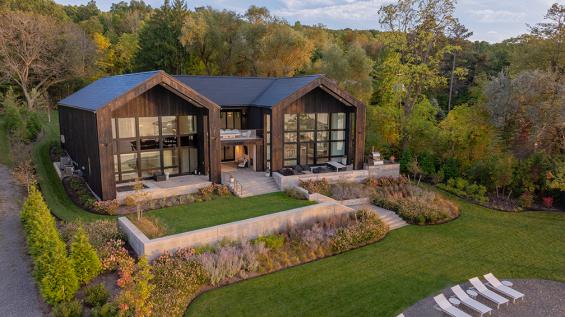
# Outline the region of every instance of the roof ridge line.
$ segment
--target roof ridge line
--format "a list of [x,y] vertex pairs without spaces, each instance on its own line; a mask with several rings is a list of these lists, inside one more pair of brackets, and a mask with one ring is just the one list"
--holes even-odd
[[256,104],[255,102],[262,96],[264,95],[266,91],[268,91],[271,87],[278,79],[274,79],[276,80],[272,80],[270,84],[259,94],[251,101],[251,104]]
[[221,75],[190,75],[184,74],[182,75],[171,75],[174,77],[196,77],[217,78],[230,78],[251,79],[264,79],[268,80],[289,79],[295,78],[312,77],[320,77],[323,75],[321,74],[312,74],[296,76],[283,76],[279,77],[259,76],[243,76]]

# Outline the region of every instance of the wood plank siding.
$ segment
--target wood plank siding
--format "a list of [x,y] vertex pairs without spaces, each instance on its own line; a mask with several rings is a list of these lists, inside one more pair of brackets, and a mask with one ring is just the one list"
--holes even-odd
[[97,146],[98,142],[96,114],[91,111],[74,108],[58,106],[61,140],[62,146],[68,153],[73,160],[78,164],[77,168],[83,171],[86,180],[91,188],[100,196],[102,196],[102,184],[100,176],[100,169],[99,150]]
[[[272,110],[272,157],[271,164],[273,172],[283,167],[283,154],[284,114],[317,113],[346,112],[355,122],[354,127],[355,129],[354,138],[348,137],[347,155],[353,163],[356,169],[362,169],[363,165],[364,151],[365,107],[362,103],[358,104],[352,105],[333,91],[321,86],[307,87],[310,91],[295,100],[275,106]],[[347,120],[347,132],[351,129],[351,120]],[[347,133],[348,136],[352,134]]]

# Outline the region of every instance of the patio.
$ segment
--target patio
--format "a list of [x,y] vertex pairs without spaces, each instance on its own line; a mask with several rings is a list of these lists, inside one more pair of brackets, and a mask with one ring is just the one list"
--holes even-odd
[[[211,184],[207,175],[183,175],[181,176],[172,177],[168,180],[163,181],[147,180],[142,180],[144,187],[143,192],[149,193],[149,198],[153,199],[156,198],[161,198],[189,194],[197,192],[201,188]],[[129,195],[133,193],[133,188],[134,182],[126,183],[117,185],[117,199],[121,202]],[[128,190],[119,190],[125,188]]]

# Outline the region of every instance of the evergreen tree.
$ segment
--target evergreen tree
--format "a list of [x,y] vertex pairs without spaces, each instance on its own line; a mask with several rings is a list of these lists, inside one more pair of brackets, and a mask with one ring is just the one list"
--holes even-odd
[[180,74],[186,71],[189,60],[187,55],[179,39],[182,32],[182,24],[188,13],[187,7],[184,0],[175,0],[171,6],[169,1],[165,0],[163,6],[159,9],[156,12],[140,31],[139,38],[139,49],[136,58],[137,69],[145,71],[157,69],[161,69],[170,74]]
[[52,305],[58,303],[71,300],[76,293],[79,287],[79,282],[75,273],[73,266],[66,253],[66,247],[60,236],[59,239],[50,243],[51,248],[47,250],[47,256],[50,260],[49,265],[44,275],[39,282],[40,291],[46,302]]
[[89,241],[85,231],[81,225],[76,233],[71,244],[70,255],[70,259],[74,267],[78,281],[81,283],[87,283],[99,274],[101,270],[101,264],[96,252]]

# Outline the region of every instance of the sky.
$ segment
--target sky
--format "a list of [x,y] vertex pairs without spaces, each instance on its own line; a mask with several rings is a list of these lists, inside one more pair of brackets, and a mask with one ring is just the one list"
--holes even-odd
[[[379,29],[377,11],[382,4],[390,3],[390,0],[254,0],[211,0],[207,1],[197,0],[187,0],[189,7],[210,6],[217,9],[226,9],[241,13],[245,12],[250,5],[265,6],[275,15],[283,18],[292,23],[299,21],[304,25],[321,24],[333,29],[351,28],[356,29]],[[474,33],[470,40],[483,40],[493,43],[528,32],[527,24],[532,25],[543,20],[544,15],[552,3],[565,0],[458,0],[455,15],[464,25]],[[102,10],[107,11],[113,2],[117,2],[120,0],[96,0],[97,4]],[[85,4],[89,0],[54,0],[62,4]],[[164,0],[144,0],[153,7],[159,7]]]

